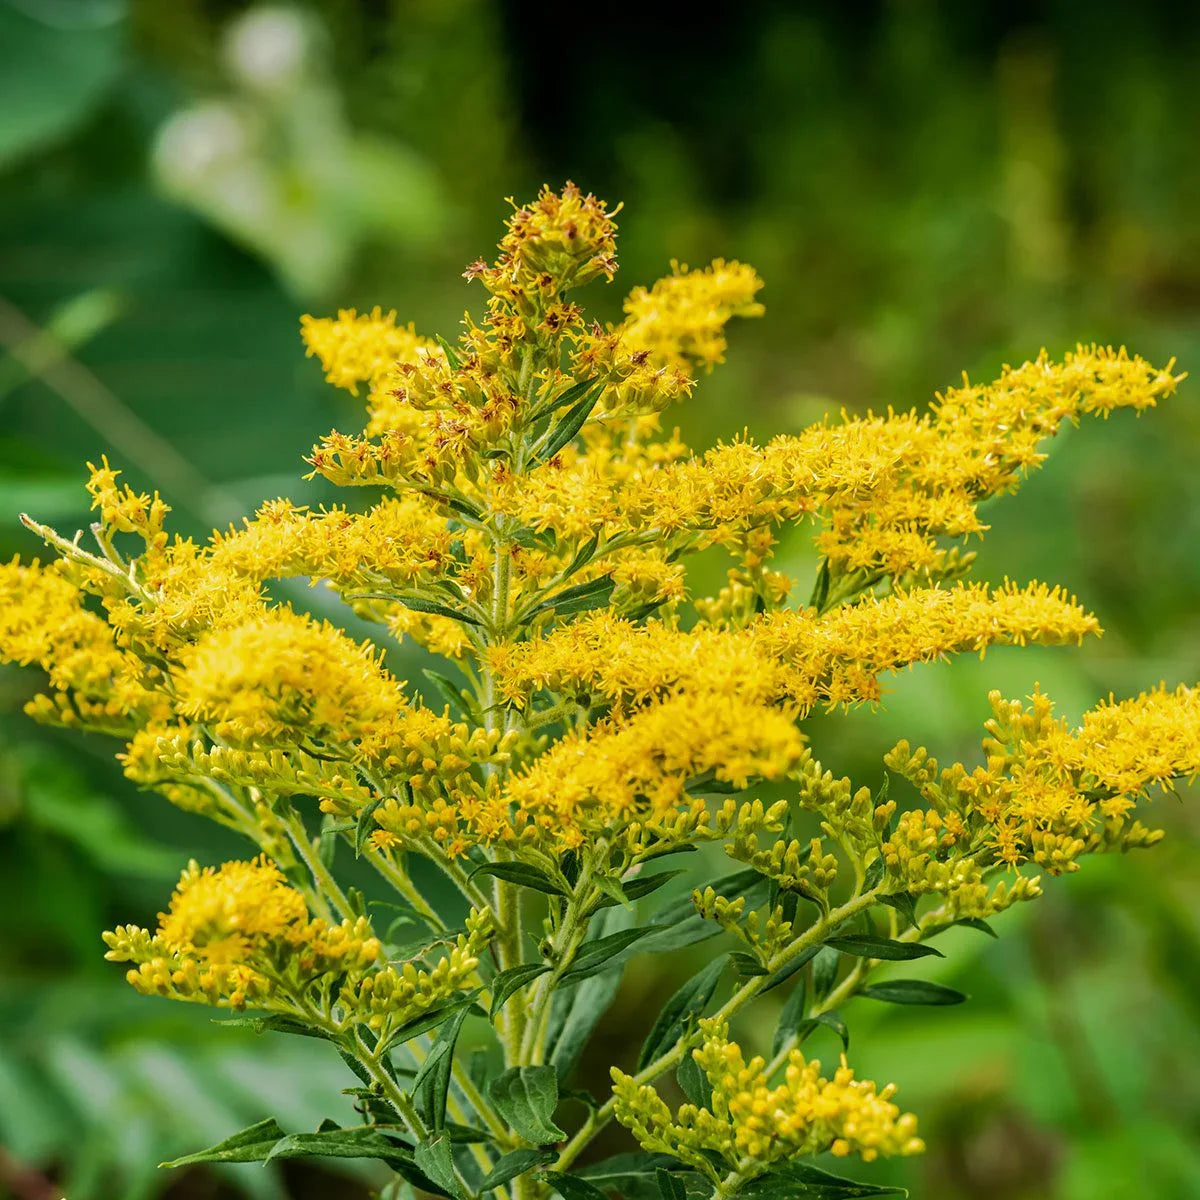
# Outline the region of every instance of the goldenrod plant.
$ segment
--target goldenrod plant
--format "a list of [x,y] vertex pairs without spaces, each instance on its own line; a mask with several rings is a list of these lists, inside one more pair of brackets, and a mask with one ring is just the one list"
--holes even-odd
[[[92,543],[27,520],[58,558],[1,568],[0,651],[48,677],[28,711],[38,721],[117,737],[129,779],[246,837],[248,860],[187,868],[155,930],[121,926],[104,940],[139,992],[231,1010],[234,1021],[329,1042],[343,1058],[361,1123],[286,1133],[271,1117],[180,1163],[262,1161],[313,1154],[378,1159],[396,1172],[388,1194],[509,1198],[867,1196],[891,1189],[845,1181],[812,1158],[919,1154],[918,1120],[895,1103],[895,1086],[858,1079],[847,1057],[823,1067],[803,1044],[822,1025],[845,1038],[858,1001],[951,1006],[966,997],[893,964],[938,954],[938,936],[953,925],[991,933],[990,920],[1090,854],[1147,847],[1160,838],[1137,815],[1151,795],[1200,770],[1200,689],[1157,690],[1094,708],[1073,728],[1041,693],[1017,702],[993,693],[980,763],[946,765],[902,742],[884,759],[892,790],[856,786],[819,763],[803,732],[809,713],[877,702],[889,671],[999,644],[1075,643],[1100,629],[1074,598],[1041,583],[989,587],[967,581],[982,502],[1016,487],[1062,424],[1167,398],[1181,378],[1122,351],[1088,346],[948,390],[929,409],[847,417],[760,445],[744,437],[696,455],[663,418],[725,354],[728,322],[761,314],[755,271],[724,260],[633,290],[619,325],[586,321],[575,290],[616,272],[614,212],[570,184],[512,212],[497,258],[466,269],[490,298],[455,340],[428,339],[379,310],[303,320],[303,339],[333,385],[366,395],[366,430],[324,437],[308,459],[316,476],[367,491],[364,503],[313,510],[280,499],[202,545],[167,533],[164,501],[123,486],[106,462],[91,470]],[[581,1091],[571,1073],[631,958],[717,939],[722,948],[644,1024],[640,1054],[613,1064],[608,1095]],[[278,600],[273,580],[319,583],[380,631],[376,646]],[[771,563],[778,536],[794,523],[812,531],[821,562],[809,596]],[[409,637],[448,662],[422,679],[429,705],[387,668],[382,642]],[[746,1013],[775,988],[786,998],[776,1032],[750,1057],[733,1038]],[[731,564],[719,595],[691,595],[687,560],[715,546]],[[443,872],[462,904],[437,912],[411,870],[422,859]],[[387,905],[338,881],[353,856],[377,872]],[[600,1162],[590,1145],[615,1120],[637,1148]],[[725,856],[729,873],[688,870]]]

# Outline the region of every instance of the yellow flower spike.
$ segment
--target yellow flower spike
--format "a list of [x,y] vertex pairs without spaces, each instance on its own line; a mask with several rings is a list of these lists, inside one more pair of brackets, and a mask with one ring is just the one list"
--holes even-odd
[[397,362],[417,363],[422,355],[440,355],[441,351],[434,342],[419,337],[411,327],[397,326],[395,311],[384,313],[378,306],[369,313],[359,314],[353,309],[341,310],[334,319],[305,316],[301,319],[301,331],[308,355],[319,358],[328,383],[356,394],[360,383],[372,384],[390,372]]

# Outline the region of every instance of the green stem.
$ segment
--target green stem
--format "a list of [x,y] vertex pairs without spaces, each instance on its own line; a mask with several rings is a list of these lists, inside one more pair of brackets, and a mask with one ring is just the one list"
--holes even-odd
[[365,851],[365,856],[371,864],[388,883],[404,898],[435,932],[444,933],[448,928],[445,922],[427,902],[405,872],[389,859],[385,853],[369,846]]
[[299,814],[289,807],[281,816],[281,822],[296,849],[309,871],[319,892],[331,902],[338,915],[343,919],[353,920],[356,915],[341,888],[320,858]]
[[[798,938],[772,958],[767,965],[769,972],[773,973],[781,969],[810,947],[820,944],[845,922],[876,901],[878,890],[872,890],[855,896],[812,926]],[[568,1143],[551,1169],[555,1171],[565,1171],[598,1132],[611,1120],[616,1104],[615,1098],[611,1097],[606,1103],[592,1112],[586,1122]],[[633,1077],[636,1084],[649,1084],[679,1065],[686,1053],[700,1040],[701,1034],[694,1029]],[[714,1020],[726,1022],[762,991],[769,976],[757,976],[739,987],[714,1016]]]

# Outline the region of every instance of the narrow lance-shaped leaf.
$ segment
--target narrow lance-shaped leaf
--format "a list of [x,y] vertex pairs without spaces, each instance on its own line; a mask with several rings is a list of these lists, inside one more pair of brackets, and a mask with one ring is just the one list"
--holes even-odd
[[663,1007],[642,1048],[637,1065],[638,1072],[676,1044],[691,1020],[701,1014],[713,995],[728,961],[727,956],[722,956],[698,972],[675,992]]
[[869,998],[896,1004],[943,1006],[959,1004],[968,999],[965,994],[945,986],[927,981],[913,980],[889,980],[861,988],[859,994]]
[[897,961],[915,959],[928,956],[945,957],[935,947],[915,942],[901,941],[870,935],[847,935],[827,939],[826,945],[841,953],[866,958]]

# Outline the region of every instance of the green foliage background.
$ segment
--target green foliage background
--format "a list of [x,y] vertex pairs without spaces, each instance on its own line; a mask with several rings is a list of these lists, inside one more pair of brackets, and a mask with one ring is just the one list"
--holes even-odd
[[[515,0],[331,0],[272,10],[227,0],[0,0],[0,550],[34,552],[15,519],[22,509],[71,529],[85,522],[81,462],[107,452],[138,485],[160,487],[185,527],[200,534],[280,492],[319,501],[319,487],[298,482],[301,455],[321,431],[355,423],[351,401],[324,386],[296,337],[297,313],[379,303],[448,333],[469,300],[458,272],[493,245],[508,196],[567,178],[625,204],[620,283],[589,296],[601,315],[614,315],[626,288],[659,277],[671,258],[744,257],[766,277],[767,318],[736,330],[729,359],[678,417],[694,446],[739,432],[794,430],[836,408],[920,404],[963,369],[989,379],[1001,363],[1100,339],[1200,371],[1200,97],[1195,88],[1200,9],[1163,0],[965,5],[941,2],[748,5],[718,20],[666,6],[548,8]],[[151,921],[184,861],[239,853],[219,832],[132,789],[113,767],[111,748],[35,730],[19,713],[34,681],[6,670],[0,689],[0,1197],[365,1197],[371,1181],[313,1167],[167,1175],[153,1166],[272,1112],[290,1129],[346,1112],[344,1069],[308,1045],[215,1030],[207,1015],[135,998],[101,957],[98,931],[119,921]],[[1185,1200],[1200,1193],[1200,878],[1196,794],[1153,813],[1171,835],[1152,855],[1093,863],[1003,923],[999,944],[966,931],[941,969],[974,1002],[950,1012],[853,1011],[855,1065],[899,1084],[931,1147],[926,1159],[876,1170],[931,1200]],[[943,756],[972,754],[991,685],[1022,696],[1039,681],[1073,715],[1105,694],[1200,679],[1200,414],[1193,381],[1162,411],[1071,431],[1020,495],[995,504],[978,574],[1062,581],[1096,609],[1108,633],[1082,650],[1001,651],[896,678],[885,711],[817,720],[811,732],[827,765],[873,783],[890,742],[903,735]],[[642,1023],[696,962],[638,959],[582,1081],[602,1087],[605,1064],[636,1056]],[[800,537],[782,556],[804,585],[814,566]]]

